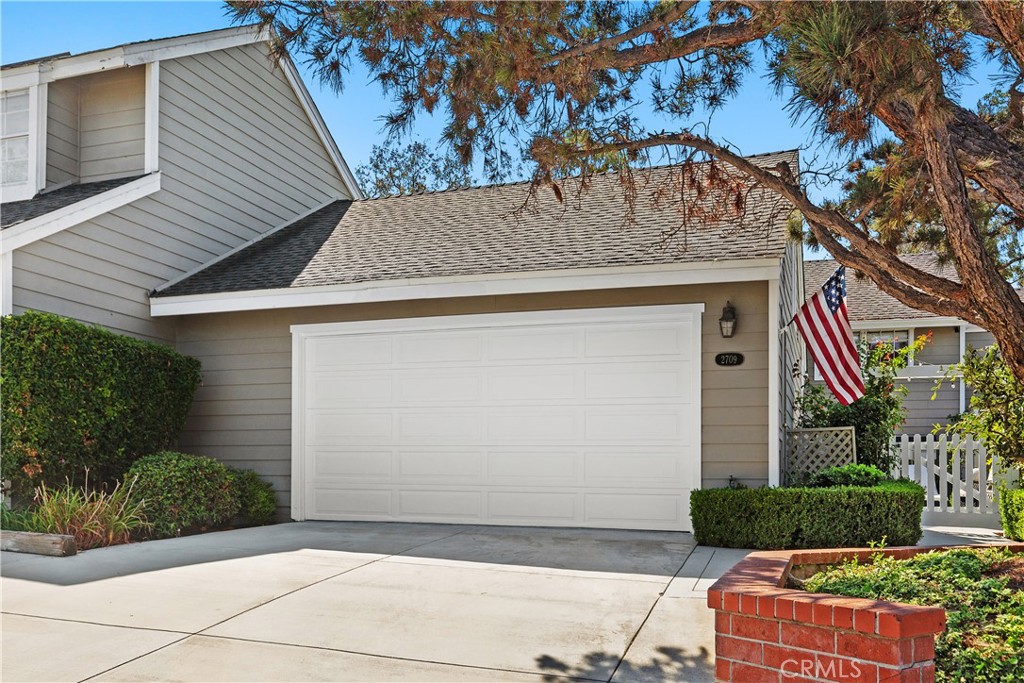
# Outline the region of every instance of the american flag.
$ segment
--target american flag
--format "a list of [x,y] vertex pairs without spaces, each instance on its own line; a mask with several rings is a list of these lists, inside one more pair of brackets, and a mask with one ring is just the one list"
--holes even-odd
[[857,350],[853,340],[846,303],[846,289],[845,266],[840,266],[821,288],[801,308],[794,319],[826,384],[842,405],[848,405],[863,396],[865,391]]

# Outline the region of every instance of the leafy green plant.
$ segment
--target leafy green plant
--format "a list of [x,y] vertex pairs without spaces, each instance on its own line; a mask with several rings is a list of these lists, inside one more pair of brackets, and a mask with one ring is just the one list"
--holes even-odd
[[797,426],[803,428],[814,428],[851,426],[855,428],[857,461],[862,464],[873,465],[884,471],[892,471],[896,463],[896,453],[890,444],[893,433],[904,422],[906,414],[902,403],[908,389],[895,381],[899,370],[906,367],[913,354],[919,353],[928,341],[928,336],[921,336],[905,347],[896,351],[889,343],[870,344],[862,339],[859,349],[866,395],[846,407],[841,405],[823,385],[806,378],[801,394],[797,400],[798,413]]
[[227,467],[212,458],[175,452],[162,452],[143,457],[135,462],[129,470],[128,476],[135,479],[135,490],[146,502],[146,516],[151,525],[150,534],[155,538],[172,537],[225,525],[239,512],[239,502],[231,484],[231,476]]
[[1006,537],[1019,541],[1024,541],[1024,490],[1004,488],[999,493],[999,503],[1002,526]]
[[[949,368],[945,379],[949,381],[962,380],[971,390],[970,409],[956,417],[956,422],[949,426],[951,430],[983,439],[989,452],[998,456],[1004,467],[1024,468],[1024,384],[1017,379],[1000,354],[998,347],[992,346],[982,352],[969,348],[961,362]],[[941,386],[941,379],[935,388]]]
[[849,464],[842,466],[831,467],[815,474],[810,477],[809,485],[813,487],[852,486],[866,487],[875,486],[889,479],[887,474],[873,465],[857,464]]
[[275,493],[272,486],[258,476],[256,472],[249,470],[229,469],[231,485],[239,502],[239,510],[237,518],[237,526],[249,526],[264,525],[273,522],[277,511],[277,502]]
[[958,549],[920,554],[905,560],[897,560],[878,552],[870,563],[847,562],[809,577],[804,584],[805,589],[814,592],[944,607],[947,611],[947,628],[936,640],[936,683],[958,683],[965,681],[984,683],[1024,682],[1024,592],[1016,579],[1024,563],[1024,554],[1015,554],[1004,548],[979,549]]
[[134,460],[143,455],[168,448],[175,443],[200,380],[200,362],[160,345],[113,333],[50,314],[32,311],[0,319],[0,344],[3,350],[3,362],[0,366],[0,421],[3,425],[3,438],[0,447],[0,475],[11,482],[15,502],[27,502],[41,481],[51,486],[83,483],[87,468],[95,481],[111,483],[119,479]]
[[691,491],[690,511],[695,539],[700,545],[765,549],[814,548],[845,546],[862,546],[884,538],[892,545],[914,545],[921,537],[921,512],[925,499],[925,490],[913,481],[886,481],[872,487],[721,489],[703,489]]

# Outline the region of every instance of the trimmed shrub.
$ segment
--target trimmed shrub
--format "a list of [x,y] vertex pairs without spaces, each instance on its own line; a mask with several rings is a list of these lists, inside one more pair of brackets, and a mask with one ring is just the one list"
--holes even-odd
[[925,490],[913,481],[888,481],[873,487],[722,489],[704,489],[691,491],[690,512],[696,541],[701,545],[761,549],[784,549],[846,547],[861,547],[884,540],[889,545],[914,545],[921,537],[921,515],[925,500]]
[[237,526],[255,526],[268,524],[274,521],[276,515],[277,505],[276,495],[271,485],[262,479],[253,470],[242,470],[229,468],[231,480],[231,486],[239,502],[239,510],[236,521]]
[[1005,536],[1016,541],[1024,541],[1024,489],[1011,489],[1003,487],[999,493],[999,502],[1001,522]]
[[875,486],[889,479],[885,472],[872,465],[856,464],[847,464],[849,465],[830,467],[815,474],[810,477],[809,486],[816,487],[848,486],[863,487]]
[[11,480],[15,496],[26,500],[41,481],[53,486],[83,484],[87,468],[100,483],[116,481],[138,457],[174,446],[200,380],[200,363],[167,347],[121,335],[50,314],[31,311],[20,315],[4,317],[0,323],[0,342],[3,362],[0,368],[0,420],[3,430],[0,470],[3,478]]
[[141,458],[132,465],[126,478],[135,478],[134,490],[137,497],[144,501],[146,517],[151,526],[150,535],[154,538],[172,537],[226,525],[239,511],[239,500],[232,489],[230,472],[226,466],[212,458],[175,452],[161,452]]

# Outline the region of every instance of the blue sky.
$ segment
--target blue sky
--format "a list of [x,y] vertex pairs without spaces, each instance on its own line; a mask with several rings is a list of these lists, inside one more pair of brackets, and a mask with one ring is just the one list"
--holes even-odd
[[[68,51],[75,53],[112,46],[127,42],[223,28],[230,25],[219,2],[26,2],[3,0],[0,5],[0,60],[7,63]],[[379,118],[389,110],[377,84],[370,82],[365,71],[357,70],[350,75],[344,92],[339,95],[315,82],[306,68],[300,62],[300,68],[319,108],[348,162],[353,168],[367,160],[373,144],[384,139]],[[774,97],[770,86],[754,77],[741,95],[715,118],[715,130],[745,153],[755,153],[794,148],[806,144],[806,133],[792,127],[779,102],[770,102]],[[419,137],[436,138],[442,126],[441,120],[421,119],[416,131]],[[671,122],[651,121],[653,127],[671,127]]]
[[[2,0],[0,4],[0,61],[7,63],[68,51],[74,53],[114,46],[122,43],[230,27],[221,2],[205,1],[183,2],[29,2]],[[729,141],[746,155],[807,146],[810,141],[808,129],[794,126],[784,110],[784,104],[759,72],[749,76],[741,93],[714,117],[712,132],[718,139]],[[380,90],[359,67],[349,76],[344,92],[340,94],[321,87],[302,64],[301,57],[296,61],[321,112],[347,160],[353,168],[366,161],[373,145],[384,140],[380,118],[389,108]],[[416,137],[435,140],[442,127],[442,120],[422,118],[415,129]],[[978,83],[964,85],[965,101],[972,104],[991,87],[986,79]],[[648,125],[653,129],[678,127],[679,122],[651,120]],[[816,150],[813,146],[804,151],[805,164],[814,156]]]

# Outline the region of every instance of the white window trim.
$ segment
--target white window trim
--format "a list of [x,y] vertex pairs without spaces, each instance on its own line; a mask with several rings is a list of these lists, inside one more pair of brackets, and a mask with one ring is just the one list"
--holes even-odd
[[10,227],[0,232],[0,253],[7,254],[17,249],[101,215],[156,192],[161,188],[161,173],[154,173],[41,216]]
[[5,252],[0,255],[0,315],[10,315],[13,311],[13,252]]
[[28,103],[27,119],[28,123],[26,132],[13,137],[27,137],[27,167],[26,182],[22,184],[10,185],[2,189],[4,203],[32,199],[45,185],[46,163],[46,113],[47,91],[46,84],[42,83],[23,88],[4,88],[4,94],[23,90],[27,91]]
[[145,144],[144,159],[144,173],[152,173],[157,171],[159,166],[159,96],[160,66],[159,62],[152,62],[145,65],[145,114],[144,137]]
[[150,314],[155,317],[175,315],[305,307],[405,300],[482,296],[640,287],[667,286],[772,280],[777,277],[780,259],[759,259],[746,261],[707,262],[666,266],[639,266],[551,271],[518,272],[483,275],[408,279],[313,287],[270,289],[183,296],[156,297],[150,298]]

